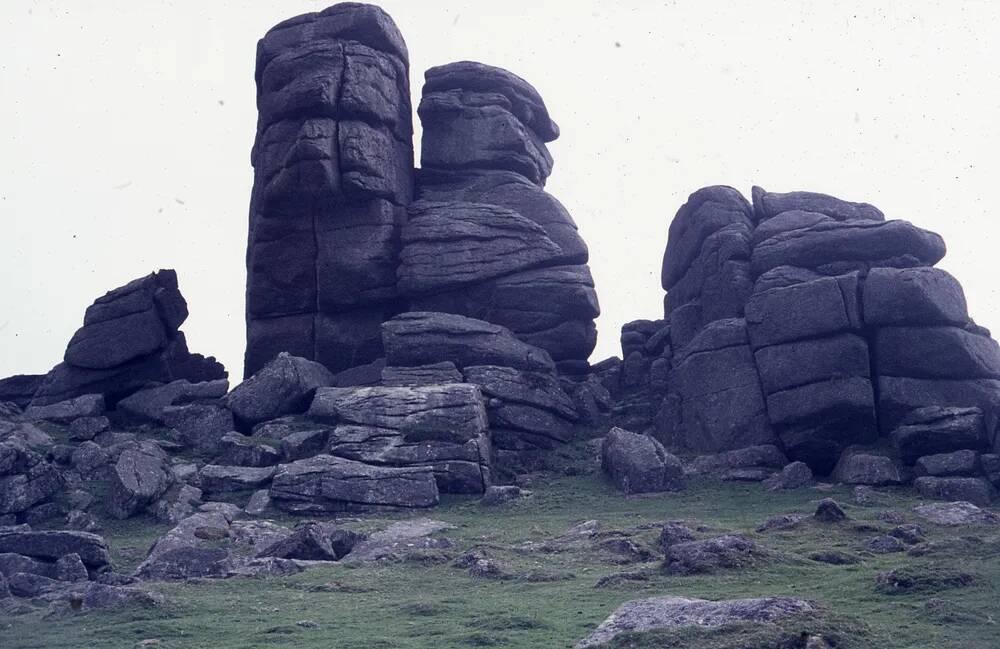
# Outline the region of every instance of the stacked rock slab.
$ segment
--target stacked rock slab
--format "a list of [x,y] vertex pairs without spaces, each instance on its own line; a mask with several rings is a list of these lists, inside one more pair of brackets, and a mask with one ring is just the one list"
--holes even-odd
[[984,438],[974,450],[984,450],[995,437],[995,410],[1000,397],[1000,346],[970,320],[960,285],[947,272],[933,267],[946,253],[942,238],[904,221],[887,221],[877,208],[811,192],[771,193],[755,187],[752,206],[732,187],[709,187],[694,193],[672,221],[662,271],[666,318],[652,335],[631,323],[624,328],[621,380],[663,389],[663,365],[669,360],[665,399],[654,426],[667,444],[707,453],[757,444],[779,443],[792,460],[802,460],[819,473],[829,473],[848,445],[872,443],[901,425],[923,425],[910,413],[920,407],[977,408],[985,414]]
[[188,315],[187,305],[179,290],[175,270],[160,270],[115,289],[96,300],[86,311],[83,325],[73,336],[66,350],[63,362],[53,368],[42,380],[31,400],[33,407],[52,404],[87,394],[102,394],[110,404],[152,383],[164,383],[184,379],[194,383],[227,378],[226,370],[213,358],[190,353],[180,326]]
[[319,12],[291,18],[272,28],[259,42],[256,67],[258,123],[252,159],[255,174],[251,202],[248,252],[246,376],[250,376],[281,351],[319,362],[336,371],[368,362],[381,355],[380,323],[394,312],[399,229],[412,194],[412,123],[408,78],[408,56],[404,40],[389,16],[375,6],[344,2]]
[[542,189],[553,165],[546,144],[560,135],[537,91],[522,79],[502,69],[471,62],[457,62],[428,70],[419,109],[423,130],[417,201],[410,207],[408,224],[402,230],[402,249],[398,273],[400,294],[408,298],[411,309],[455,313],[503,325],[524,341],[547,351],[555,361],[585,361],[596,343],[595,317],[600,314],[593,281],[587,264],[588,250],[566,208]]
[[382,325],[387,366],[383,372],[383,382],[388,385],[422,385],[459,380],[477,386],[485,400],[494,460],[500,468],[511,468],[541,450],[551,449],[572,439],[572,426],[579,419],[573,399],[565,392],[556,375],[554,362],[547,352],[523,342],[502,326],[449,313],[413,312],[400,315]]

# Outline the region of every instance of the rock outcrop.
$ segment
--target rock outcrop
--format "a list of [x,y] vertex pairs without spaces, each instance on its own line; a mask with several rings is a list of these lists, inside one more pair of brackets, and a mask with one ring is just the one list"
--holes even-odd
[[414,171],[407,49],[397,28],[381,9],[366,4],[344,3],[279,23],[260,40],[257,59],[258,123],[252,158],[255,176],[251,199],[248,255],[246,377],[251,375],[282,351],[321,363],[334,372],[370,363],[383,355],[380,323],[403,311],[438,311],[469,316],[507,327],[521,340],[548,351],[555,361],[585,361],[597,339],[593,320],[599,312],[585,246],[564,206],[541,189],[553,166],[546,145],[560,134],[537,91],[522,79],[502,69],[465,61],[429,69],[418,113],[423,122],[422,170]]
[[[904,221],[888,221],[875,207],[808,192],[777,194],[754,188],[752,204],[731,187],[710,187],[694,192],[672,221],[662,268],[662,285],[666,292],[664,321],[629,323],[622,330],[623,362],[606,375],[626,407],[640,395],[645,403],[646,422],[668,446],[710,453],[760,444],[779,444],[791,460],[801,460],[822,475],[833,471],[846,448],[891,436],[910,465],[921,455],[967,449],[983,453],[996,442],[996,408],[1000,400],[1000,346],[970,319],[961,287],[954,277],[934,266],[946,253],[941,237]],[[863,475],[862,456],[841,463],[841,473],[868,483],[899,481],[894,465],[883,476]],[[980,418],[958,412],[962,408],[977,408]]]
[[49,405],[87,394],[102,394],[110,404],[152,383],[167,383],[184,378],[192,383],[226,378],[225,369],[213,358],[190,353],[180,326],[188,315],[186,302],[179,291],[175,270],[160,270],[111,291],[96,300],[86,311],[83,325],[74,335],[68,345],[63,360],[44,377],[31,398],[33,406]]

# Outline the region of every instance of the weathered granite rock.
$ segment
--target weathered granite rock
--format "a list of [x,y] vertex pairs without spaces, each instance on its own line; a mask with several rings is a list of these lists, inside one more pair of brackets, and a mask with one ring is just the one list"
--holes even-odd
[[255,177],[251,198],[248,255],[246,376],[250,377],[281,351],[322,363],[334,371],[365,363],[381,355],[378,325],[394,308],[399,223],[413,193],[412,121],[408,82],[408,56],[401,35],[387,14],[375,6],[344,3],[318,13],[307,14],[277,25],[260,40],[257,59],[258,115],[257,137],[252,154]]
[[752,541],[740,535],[725,535],[717,537],[673,544],[666,549],[664,568],[668,573],[686,575],[712,573],[726,569],[738,569],[754,565],[764,556],[764,552]]
[[666,444],[703,452],[719,451],[773,443],[776,438],[768,420],[764,397],[751,348],[747,342],[745,321],[741,319],[723,319],[709,324],[674,357],[674,367],[668,378],[668,394],[657,422],[657,433]]
[[32,405],[25,410],[24,415],[29,420],[43,420],[66,424],[82,417],[94,417],[103,415],[105,411],[105,401],[103,395],[97,394],[86,394],[74,398],[46,405]]
[[108,548],[103,538],[92,533],[73,531],[40,531],[22,530],[14,528],[0,533],[0,553],[14,553],[41,560],[53,562],[71,553],[77,554],[85,566],[91,571],[99,572],[110,565]]
[[602,468],[620,490],[627,494],[651,492],[683,490],[686,486],[683,467],[679,459],[668,453],[657,440],[649,436],[635,433],[615,427],[607,435],[602,444]]
[[768,192],[758,186],[753,186],[752,191],[754,218],[762,224],[774,217],[790,211],[803,211],[822,214],[838,221],[868,220],[873,221],[884,221],[884,214],[871,204],[847,201],[821,193],[800,191],[784,193]]
[[147,421],[163,424],[163,410],[167,407],[205,400],[211,401],[225,396],[228,390],[228,379],[222,379],[193,383],[183,378],[160,386],[140,390],[119,401],[115,406],[116,412],[136,421]]
[[900,484],[903,480],[898,467],[891,457],[866,452],[861,449],[847,449],[842,455],[833,472],[833,477],[841,482],[850,485],[858,485],[881,486]]
[[98,299],[87,309],[83,324],[70,341],[63,361],[48,373],[32,398],[32,405],[47,405],[86,394],[101,394],[112,403],[152,382],[166,383],[184,378],[194,382],[226,378],[225,369],[213,359],[189,353],[180,326],[187,317],[186,303],[178,288],[176,273],[172,270],[161,270],[117,288]]
[[505,327],[457,315],[442,313],[412,312],[400,315],[386,322],[382,327],[387,363],[391,366],[417,366],[449,360],[459,367],[490,364],[532,371],[552,371],[555,365],[548,353],[518,340]]
[[44,375],[14,375],[0,380],[0,402],[12,402],[22,409],[27,407],[44,379]]
[[909,268],[874,268],[868,274],[864,285],[863,298],[863,308],[865,323],[870,326],[890,326],[915,325],[924,326],[965,325],[969,320],[965,296],[961,286],[957,280],[944,270],[928,267]]
[[294,432],[284,437],[280,441],[281,455],[286,462],[294,461],[322,453],[328,444],[330,430],[325,427],[318,427]]
[[847,515],[836,501],[831,498],[824,498],[818,503],[817,508],[813,516],[815,520],[826,523],[834,523],[843,521],[847,519]]
[[110,420],[105,416],[100,416],[89,416],[76,419],[69,425],[70,436],[73,441],[84,441],[91,440],[99,434],[110,430]]
[[1000,345],[991,338],[954,327],[885,327],[878,330],[876,342],[876,370],[880,375],[930,379],[1000,379]]
[[577,643],[576,649],[601,646],[622,634],[671,629],[682,627],[699,627],[709,629],[740,623],[760,624],[772,622],[797,614],[815,611],[814,605],[804,600],[785,597],[713,601],[669,596],[631,601],[623,604],[584,639]]
[[954,476],[975,476],[983,473],[983,468],[980,462],[980,455],[976,451],[964,449],[947,453],[924,456],[917,460],[915,467],[917,474],[941,477]]
[[988,510],[983,509],[969,502],[956,501],[945,503],[932,503],[916,506],[913,511],[919,516],[935,524],[945,526],[978,525],[984,524],[993,525],[1000,524],[1000,516]]
[[254,490],[266,485],[276,474],[279,469],[273,466],[257,467],[213,465],[209,464],[203,467],[198,473],[199,483],[206,492],[212,493]]
[[129,449],[121,453],[114,467],[112,474],[111,498],[107,508],[115,518],[124,519],[139,513],[163,495],[174,481],[173,474],[164,458],[136,450]]
[[223,406],[212,404],[189,404],[178,406],[170,406],[162,409],[162,416],[165,424],[175,430],[181,442],[200,451],[214,453],[219,450],[221,439],[225,434],[234,430],[234,419],[231,411]]
[[0,516],[23,513],[46,501],[60,490],[64,484],[64,477],[56,466],[44,460],[43,456],[30,448],[29,444],[18,438],[9,438],[0,445]]
[[902,421],[901,425],[890,433],[890,437],[904,462],[912,464],[920,457],[965,449],[976,450],[986,450],[987,441],[983,413],[979,408],[944,408],[936,406],[929,406],[911,411]]
[[717,475],[732,469],[761,468],[769,469],[773,471],[779,470],[788,464],[788,459],[778,447],[773,445],[756,445],[715,454],[698,456],[691,461],[688,467],[688,472],[695,474],[708,474]]
[[914,480],[914,485],[919,493],[926,498],[954,501],[964,501],[980,506],[988,506],[992,500],[995,494],[991,484],[982,478],[962,477],[939,477],[923,476]]
[[237,421],[248,427],[286,415],[306,411],[316,388],[334,385],[334,377],[322,364],[288,354],[283,352],[242,383],[234,388],[225,399],[225,404],[233,413]]
[[317,421],[336,425],[328,436],[328,454],[374,465],[396,467],[427,467],[433,471],[440,491],[447,493],[482,493],[490,482],[490,448],[487,418],[478,387],[468,384],[446,384],[434,386],[409,387],[319,388],[307,415]]
[[281,461],[283,454],[276,448],[258,439],[231,432],[220,438],[219,451],[216,461],[223,465],[254,467],[264,467],[276,465]]
[[[977,408],[984,413],[996,412],[1000,405],[1000,380],[990,379],[927,379],[893,376],[880,376],[878,383],[879,401],[878,405],[880,426],[883,431],[892,431],[899,427],[907,427],[914,423],[919,427],[940,427],[944,429],[952,429],[945,422],[951,418],[951,408]],[[911,413],[920,410],[920,416],[913,413],[912,417],[929,418],[926,426],[921,421],[911,422]],[[954,425],[960,430],[966,430],[966,435],[971,435],[972,431],[967,426],[956,421]],[[963,448],[979,448],[975,446],[953,446],[936,452],[941,452]],[[990,431],[986,431],[984,423],[983,433],[985,441],[989,443]],[[946,436],[954,436],[955,432],[948,432]],[[937,410],[923,410],[926,408],[937,408]]]
[[287,464],[280,465],[270,488],[271,498],[277,507],[290,512],[318,514],[351,511],[375,506],[428,507],[436,505],[439,499],[434,473],[430,467],[380,467],[329,455],[319,455]]
[[410,387],[451,383],[463,383],[463,375],[451,361],[443,361],[438,363],[412,367],[395,367],[391,366],[385,367],[381,370],[382,385],[389,387]]
[[792,462],[787,465],[779,472],[763,481],[763,485],[769,490],[785,490],[798,489],[809,485],[813,479],[813,474],[809,466],[802,462]]
[[332,530],[329,526],[316,522],[308,522],[297,527],[290,536],[279,540],[258,553],[258,557],[275,557],[287,559],[293,559],[317,561],[337,561],[340,557],[331,544],[331,536]]

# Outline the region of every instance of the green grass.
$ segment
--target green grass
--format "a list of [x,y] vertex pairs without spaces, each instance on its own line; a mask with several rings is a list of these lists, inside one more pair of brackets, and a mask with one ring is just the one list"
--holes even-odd
[[[625,600],[662,595],[680,595],[715,599],[783,595],[812,599],[824,605],[824,619],[793,620],[773,627],[737,627],[714,631],[687,630],[620,639],[616,647],[774,647],[804,631],[819,629],[839,633],[837,647],[983,649],[1000,647],[1000,531],[987,528],[948,529],[922,525],[931,541],[975,534],[984,543],[955,543],[946,550],[913,557],[905,554],[871,555],[858,549],[862,541],[893,526],[877,519],[878,508],[846,507],[851,521],[830,526],[807,521],[794,530],[756,533],[752,530],[768,516],[794,511],[811,512],[819,498],[831,496],[846,505],[851,499],[847,489],[766,492],[759,486],[697,481],[685,492],[624,499],[596,474],[535,480],[532,498],[499,508],[483,508],[473,499],[447,498],[440,508],[420,513],[457,526],[444,534],[456,541],[455,556],[472,547],[483,547],[513,572],[533,570],[564,576],[557,581],[483,581],[448,563],[416,561],[384,565],[342,566],[333,564],[284,578],[149,584],[168,599],[163,607],[47,619],[32,615],[0,622],[0,646],[9,649],[80,647],[131,648],[148,639],[161,649],[294,647],[304,649],[505,647],[526,648],[571,647]],[[627,530],[646,546],[654,549],[658,529],[638,529],[651,523],[680,519],[701,523],[718,532],[743,532],[770,551],[771,560],[750,570],[693,576],[672,576],[661,573],[656,562],[640,566],[615,566],[590,547],[554,552],[524,551],[523,543],[554,538],[575,523],[596,518],[604,529]],[[120,567],[132,567],[163,527],[136,520],[112,524],[104,529]],[[957,588],[923,588],[895,595],[876,590],[876,574],[896,568],[931,577],[957,571],[976,575],[972,584]],[[837,566],[811,561],[806,557],[820,548],[859,555],[861,563]],[[601,576],[643,568],[652,573],[648,579],[595,588]],[[907,513],[917,501],[905,492],[891,494],[892,507]],[[359,523],[368,529],[408,515],[381,513]]]

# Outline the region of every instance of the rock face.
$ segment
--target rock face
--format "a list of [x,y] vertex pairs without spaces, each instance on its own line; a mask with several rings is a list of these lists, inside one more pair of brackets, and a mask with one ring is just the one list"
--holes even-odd
[[281,351],[319,362],[334,371],[366,363],[381,355],[380,323],[395,312],[399,229],[413,193],[412,119],[408,78],[408,54],[402,36],[387,14],[372,5],[345,3],[290,19],[272,28],[259,42],[256,68],[258,124],[252,155],[254,182],[251,198],[248,255],[246,377],[254,374]]
[[112,403],[152,383],[164,383],[184,379],[195,382],[226,378],[225,369],[213,358],[189,353],[183,333],[178,330],[188,314],[186,303],[178,288],[176,273],[172,270],[160,270],[111,291],[99,298],[87,309],[83,324],[70,341],[62,362],[46,375],[32,397],[31,404],[37,406],[52,404],[86,394],[99,394]]
[[[777,194],[754,188],[752,204],[732,188],[716,186],[694,192],[672,220],[662,267],[662,284],[666,292],[664,321],[639,321],[623,326],[621,370],[609,379],[625,395],[645,394],[652,406],[646,422],[669,447],[709,453],[758,444],[778,444],[792,461],[802,461],[819,474],[830,474],[849,445],[868,445],[891,435],[907,465],[922,455],[968,449],[984,453],[995,441],[995,412],[1000,399],[1000,345],[970,319],[959,281],[934,266],[946,253],[941,237],[904,221],[887,221],[875,207],[808,192]],[[866,483],[876,478],[860,476],[861,458],[841,465]],[[980,418],[958,412],[961,408],[979,408]],[[912,412],[929,406],[937,411]],[[899,481],[891,475],[880,482]]]
[[508,327],[521,339],[549,351],[554,359],[586,360],[596,340],[597,299],[586,263],[588,251],[565,208],[541,189],[553,163],[544,143],[559,136],[540,96],[527,82],[504,70],[466,61],[428,70],[419,112],[424,130],[419,184],[414,170],[407,48],[397,28],[383,11],[371,5],[345,3],[279,23],[260,40],[257,59],[258,123],[252,158],[255,176],[251,199],[248,255],[246,376],[250,376],[281,351],[320,362],[334,372],[369,363],[383,355],[380,323],[406,310],[441,311],[471,316]]

